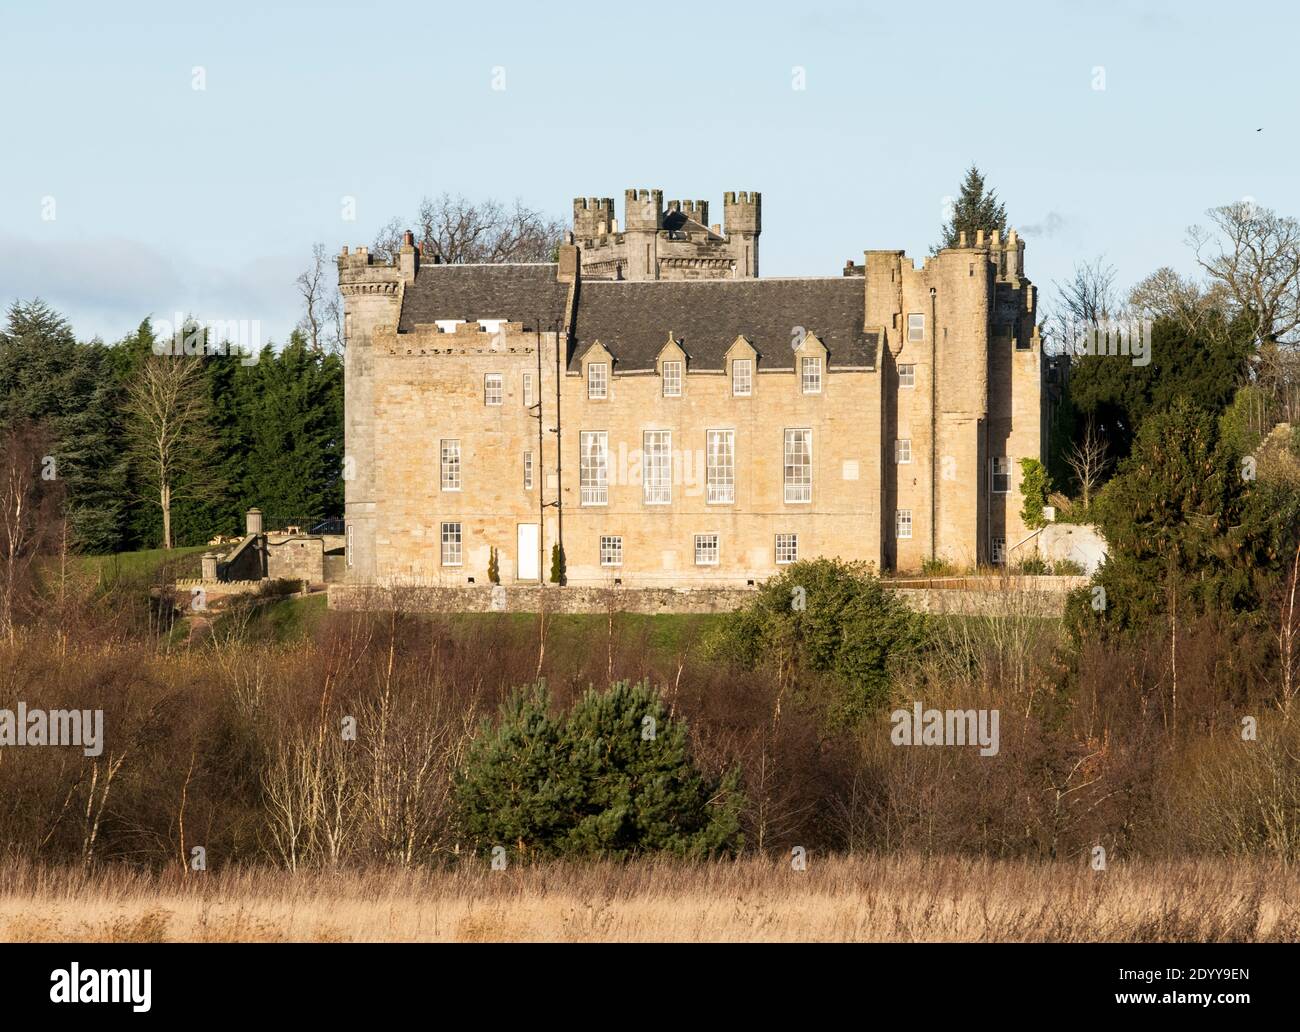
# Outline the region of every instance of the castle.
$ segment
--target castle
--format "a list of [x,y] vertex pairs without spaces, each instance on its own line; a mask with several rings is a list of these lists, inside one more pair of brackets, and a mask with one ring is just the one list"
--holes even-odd
[[1045,456],[1044,361],[1035,318],[1035,288],[1024,275],[1024,242],[1012,231],[965,238],[917,266],[900,250],[872,250],[831,277],[759,278],[760,194],[726,193],[723,225],[709,225],[705,201],[663,202],[661,191],[627,191],[621,228],[611,198],[575,199],[573,227],[552,263],[479,265],[425,262],[410,232],[393,262],[377,262],[363,247],[338,258],[339,282],[345,305],[346,572],[352,584],[484,584],[493,554],[502,584],[548,581],[555,545],[562,545],[566,578],[572,584],[692,587],[754,584],[799,559],[823,556],[867,561],[884,570],[919,571],[929,560],[996,565],[1030,533],[1020,520],[1020,458]]

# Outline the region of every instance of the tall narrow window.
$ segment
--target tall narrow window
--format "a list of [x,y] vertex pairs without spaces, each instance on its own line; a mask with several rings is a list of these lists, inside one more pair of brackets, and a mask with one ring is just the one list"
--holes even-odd
[[525,371],[522,375],[522,384],[523,404],[527,407],[532,407],[536,402],[534,394],[534,373]]
[[797,535],[793,533],[778,533],[775,538],[775,560],[777,564],[789,564],[798,561],[798,546]]
[[602,536],[600,538],[600,565],[606,567],[616,567],[623,565],[623,541],[621,536]]
[[695,565],[717,566],[719,562],[719,535],[715,533],[694,535]]
[[446,566],[462,566],[462,555],[461,524],[457,522],[443,522],[441,526],[441,565]]
[[897,366],[898,374],[898,383],[900,388],[914,388],[915,384],[915,366],[912,364],[901,364]]
[[503,402],[503,374],[486,374],[484,380],[484,400],[486,406],[500,406]]
[[523,453],[523,474],[524,490],[530,490],[533,488],[533,455],[532,451],[527,451]]
[[901,509],[896,511],[896,537],[899,539],[910,539],[912,536],[912,513],[910,509]]
[[896,462],[899,464],[910,464],[912,460],[911,451],[911,443],[910,439],[896,439]]
[[925,321],[923,313],[912,313],[908,315],[908,324],[907,339],[911,342],[915,342],[924,340]]
[[807,503],[812,501],[812,429],[786,429],[784,440],[784,500],[788,503]]
[[443,439],[441,443],[441,489],[445,491],[461,491],[461,456],[459,440],[449,440]]
[[820,356],[801,358],[801,378],[802,394],[819,394],[822,390],[822,360]]
[[993,493],[1008,493],[1010,489],[1011,461],[1009,457],[991,457],[990,488]]
[[662,366],[663,397],[680,397],[682,393],[683,362],[679,361],[665,361]]
[[608,365],[604,363],[593,363],[588,364],[588,393],[589,399],[606,399],[608,395]]
[[607,472],[607,431],[581,431],[580,436],[580,504],[585,506],[590,505],[606,505],[608,501]]
[[670,504],[672,500],[672,478],[671,431],[645,431],[643,437],[643,474],[644,500],[646,504]]
[[1005,563],[1006,559],[1005,553],[1006,549],[1005,537],[993,537],[991,541],[991,560],[993,564],[1001,565]]
[[748,397],[752,395],[753,385],[753,359],[735,359],[732,364],[732,392],[735,397]]
[[346,529],[346,546],[345,550],[346,560],[346,566],[351,568],[354,564],[354,528],[350,523]]
[[706,501],[711,504],[734,504],[735,473],[734,430],[709,430],[706,434]]

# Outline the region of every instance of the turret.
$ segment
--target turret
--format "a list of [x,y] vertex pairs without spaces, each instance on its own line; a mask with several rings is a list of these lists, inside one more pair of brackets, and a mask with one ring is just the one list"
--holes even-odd
[[624,231],[629,232],[647,231],[656,232],[663,228],[663,191],[658,189],[652,190],[628,189],[625,194]]
[[731,246],[736,265],[735,275],[740,278],[758,277],[758,240],[761,230],[761,195],[757,192],[727,192],[724,196],[724,216],[725,234]]
[[573,200],[573,230],[575,238],[580,241],[590,241],[613,232],[614,222],[614,198],[580,198]]

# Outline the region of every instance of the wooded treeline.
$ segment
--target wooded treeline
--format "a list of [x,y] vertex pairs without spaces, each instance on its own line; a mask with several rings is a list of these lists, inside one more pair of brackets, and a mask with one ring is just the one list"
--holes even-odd
[[247,508],[261,507],[268,521],[315,520],[342,515],[342,451],[343,366],[338,354],[311,347],[296,330],[282,349],[268,344],[253,355],[206,353],[207,339],[200,334],[197,354],[172,355],[172,339],[160,339],[149,319],[118,343],[78,342],[67,320],[40,300],[13,302],[0,333],[0,429],[5,454],[14,459],[20,438],[34,456],[46,490],[59,493],[68,525],[68,544],[77,552],[108,553],[157,547],[164,542],[164,490],[170,499],[170,536],[173,546],[203,544],[215,534],[239,534]]

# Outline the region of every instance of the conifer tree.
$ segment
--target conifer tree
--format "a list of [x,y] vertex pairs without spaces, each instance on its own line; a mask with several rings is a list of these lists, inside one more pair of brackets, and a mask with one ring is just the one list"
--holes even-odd
[[976,238],[976,231],[983,230],[987,236],[995,229],[1005,236],[1007,222],[1004,205],[998,201],[995,191],[985,189],[985,177],[974,164],[968,169],[950,219],[943,228],[941,241],[933,248],[934,252],[947,247],[954,247],[958,245],[961,233],[965,232],[968,245],[973,246]]

